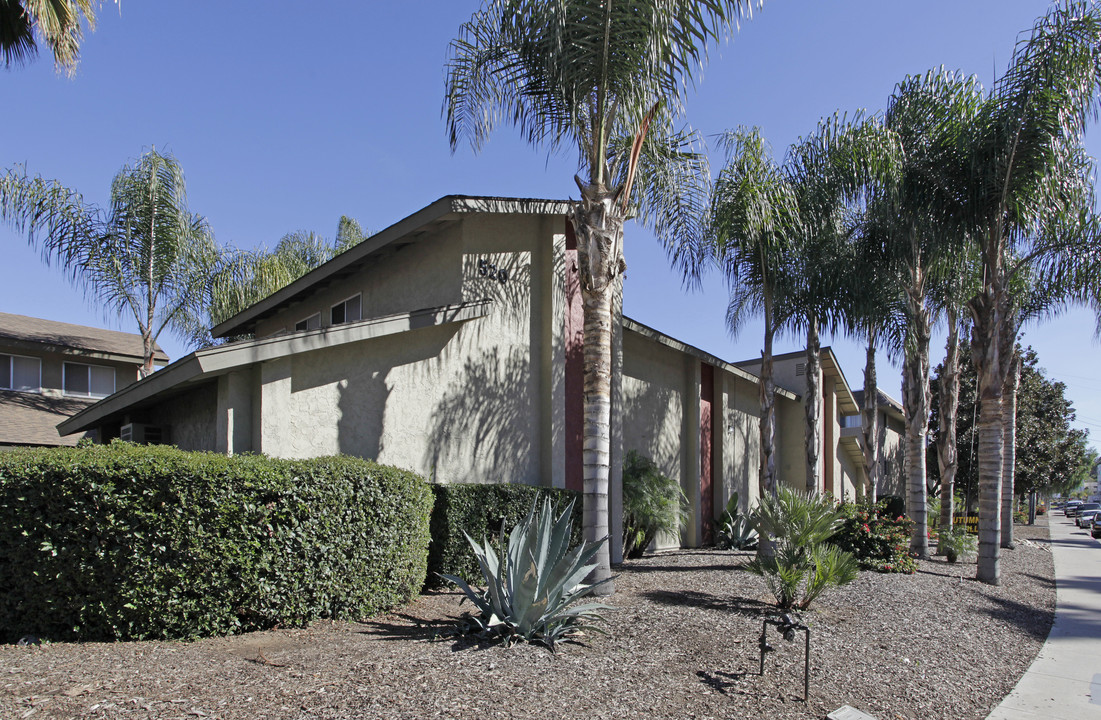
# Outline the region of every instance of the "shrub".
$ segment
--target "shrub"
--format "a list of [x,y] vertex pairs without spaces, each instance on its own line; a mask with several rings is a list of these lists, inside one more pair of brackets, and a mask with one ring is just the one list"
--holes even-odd
[[488,541],[481,544],[466,536],[480,567],[486,589],[476,592],[461,578],[449,574],[443,577],[459,586],[479,611],[478,616],[468,616],[467,630],[483,636],[502,637],[508,645],[517,638],[541,641],[553,650],[556,642],[566,634],[591,627],[589,623],[600,618],[596,611],[609,608],[601,604],[574,605],[605,580],[593,585],[584,585],[583,581],[597,565],[590,562],[607,538],[591,543],[584,543],[570,550],[573,502],[555,520],[550,499],[544,496],[541,507],[534,505],[522,521],[510,532],[506,553],[500,558]]
[[938,546],[940,551],[944,553],[949,563],[955,563],[959,558],[974,555],[978,549],[977,537],[971,534],[964,528],[955,528],[950,531],[941,531],[938,535]]
[[829,498],[809,495],[782,487],[775,497],[765,494],[754,514],[754,524],[762,539],[771,538],[772,554],[762,553],[744,567],[748,571],[764,577],[780,608],[786,610],[796,607],[806,609],[828,586],[849,584],[857,577],[858,565],[852,555],[825,543],[839,528],[842,517]]
[[[564,506],[579,498],[580,494],[569,490],[513,484],[455,484],[451,485],[432,485],[434,504],[431,517],[431,540],[428,553],[428,572],[426,583],[430,588],[442,585],[441,575],[447,574],[459,577],[469,583],[477,582],[482,576],[477,560],[470,552],[470,546],[464,535],[496,542],[504,528],[516,526],[539,498],[548,497],[555,503]],[[578,501],[574,506],[572,544],[580,544],[582,531],[582,506]]]
[[645,550],[659,533],[679,533],[688,510],[688,501],[677,482],[662,474],[656,465],[649,459],[632,450],[626,453],[623,469],[623,553],[625,557],[634,558],[641,557]]
[[239,632],[281,625],[300,626],[317,618],[360,619],[409,601],[423,586],[431,495],[424,480],[411,473],[348,456],[286,461],[251,455],[231,457],[210,453],[186,453],[173,448],[114,443],[109,446],[19,450],[0,453],[0,573],[7,589],[0,597],[0,635],[9,640],[28,633],[55,640],[95,640],[192,637]]
[[878,498],[877,505],[882,505],[882,514],[888,517],[894,518],[907,516],[906,503],[903,497],[895,495],[888,495]]
[[758,538],[757,532],[753,528],[750,518],[740,513],[738,492],[733,492],[729,500],[723,515],[719,518],[716,536],[716,545],[721,549],[752,549],[757,546]]
[[916,561],[910,556],[909,551],[913,521],[903,515],[891,515],[892,503],[884,498],[874,505],[867,503],[845,503],[840,508],[843,519],[842,527],[829,542],[854,555],[862,568],[877,570],[881,572],[912,573],[917,569]]

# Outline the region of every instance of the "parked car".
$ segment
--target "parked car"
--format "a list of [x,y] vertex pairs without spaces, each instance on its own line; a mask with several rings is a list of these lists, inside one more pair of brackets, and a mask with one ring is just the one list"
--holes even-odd
[[1076,524],[1079,528],[1089,528],[1094,515],[1101,507],[1101,503],[1083,503],[1078,506],[1075,516]]
[[1080,501],[1072,500],[1067,503],[1063,509],[1065,517],[1074,517],[1077,510],[1078,506],[1083,503]]
[[1101,538],[1101,513],[1095,513],[1090,526],[1091,536],[1094,538]]

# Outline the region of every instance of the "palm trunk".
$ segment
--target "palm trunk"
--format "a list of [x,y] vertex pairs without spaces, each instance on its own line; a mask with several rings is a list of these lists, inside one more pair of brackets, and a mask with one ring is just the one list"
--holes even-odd
[[1004,319],[1003,306],[998,301],[1000,293],[996,280],[988,282],[982,294],[973,298],[970,304],[974,321],[972,329],[972,357],[976,370],[980,408],[978,428],[979,522],[979,545],[976,578],[982,582],[993,585],[1000,585],[1000,559],[1002,462],[1004,445],[1002,395],[1005,374],[999,344]]
[[876,371],[876,333],[874,329],[869,329],[863,391],[864,395],[861,419],[863,440],[863,464],[865,476],[865,499],[874,503],[880,483],[880,466],[879,457],[880,453],[878,419],[878,393]]
[[948,335],[946,346],[946,354],[940,379],[939,395],[940,405],[940,420],[936,441],[937,452],[941,483],[940,493],[941,501],[939,525],[942,531],[951,530],[954,517],[954,485],[958,464],[956,441],[956,430],[959,400],[960,379],[959,356],[959,319],[955,308],[949,307],[947,311]]
[[[778,492],[778,483],[776,473],[776,423],[775,386],[773,378],[773,349],[774,331],[770,299],[765,295],[765,328],[761,370],[759,385],[760,394],[761,416],[759,427],[760,450],[759,491],[762,497],[766,495],[776,497]],[[763,557],[773,557],[775,553],[775,545],[770,535],[761,532],[758,544],[758,556]]]
[[[612,304],[614,290],[624,268],[621,250],[624,218],[616,203],[616,195],[598,186],[581,186],[582,200],[573,207],[572,217],[578,241],[578,255],[584,315],[583,340],[584,351],[583,452],[583,536],[586,542],[596,542],[609,537],[609,507],[612,347]],[[586,581],[590,584],[607,580],[596,592],[602,595],[614,593],[611,577],[609,544],[605,541],[595,559],[597,565]]]
[[1015,352],[1008,362],[1009,368],[1003,387],[1003,447],[1002,470],[1001,511],[1001,548],[1013,549],[1013,521],[1015,498],[1015,429],[1017,394],[1020,379],[1021,363],[1020,358]]
[[914,523],[911,541],[911,551],[921,558],[928,557],[927,495],[926,478],[926,438],[930,411],[929,350],[931,331],[930,314],[924,299],[924,275],[919,266],[911,269],[913,279],[907,294],[909,310],[909,335],[903,371],[904,377],[903,393],[907,430],[905,451],[908,489],[908,514]]
[[805,444],[806,466],[806,491],[812,495],[817,494],[821,489],[819,461],[822,432],[822,373],[820,355],[819,324],[816,317],[810,315],[807,326],[807,341],[805,371],[806,386],[805,405]]

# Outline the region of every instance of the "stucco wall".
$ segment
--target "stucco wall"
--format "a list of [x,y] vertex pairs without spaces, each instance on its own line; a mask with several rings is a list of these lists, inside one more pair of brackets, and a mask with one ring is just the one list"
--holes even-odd
[[[371,274],[403,279],[403,289],[389,293],[387,303],[365,300],[364,308],[380,308],[381,314],[406,312],[438,304],[488,298],[494,301],[486,318],[414,330],[295,355],[275,363],[266,363],[261,383],[261,450],[290,458],[343,452],[414,470],[442,482],[552,484],[555,465],[549,456],[555,453],[553,399],[561,390],[550,375],[562,334],[545,314],[554,312],[553,253],[546,250],[560,244],[562,229],[537,216],[473,216],[445,229],[419,249],[419,242],[382,263],[324,291],[316,306],[341,299]],[[426,263],[425,267],[397,263],[403,252]]]
[[720,478],[716,478],[715,506],[714,510],[716,518],[723,511],[732,493],[738,491],[741,510],[746,513],[757,504],[760,494],[759,479],[760,457],[760,405],[758,384],[736,376],[732,373],[721,371],[716,373],[716,377],[722,379],[723,407],[723,421],[721,445],[722,457]]
[[[664,474],[690,490],[692,483],[698,483],[698,473],[689,476],[685,474],[687,448],[683,444],[686,422],[686,379],[687,363],[699,361],[633,332],[625,332],[623,338],[623,409],[622,420],[624,452],[633,450],[653,461]],[[680,538],[664,535],[655,542],[658,549],[680,547]]]

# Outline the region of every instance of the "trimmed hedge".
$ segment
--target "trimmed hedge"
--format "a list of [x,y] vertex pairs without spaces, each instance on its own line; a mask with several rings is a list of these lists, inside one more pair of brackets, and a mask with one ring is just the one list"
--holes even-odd
[[582,543],[582,503],[580,493],[561,489],[513,484],[432,485],[435,501],[431,519],[431,543],[429,547],[426,586],[437,587],[447,584],[438,575],[442,573],[452,574],[479,585],[483,584],[484,580],[472,550],[464,535],[464,531],[477,541],[487,538],[496,546],[502,526],[507,534],[525,516],[536,500],[548,494],[559,513],[572,500],[576,500],[573,510],[573,528],[570,547]]
[[235,457],[115,443],[87,448],[21,449],[0,453],[0,573],[6,590],[0,594],[0,639],[10,641],[28,633],[54,640],[181,638],[241,632],[277,626],[300,626],[318,618],[359,619],[409,601],[424,583],[432,495],[423,479],[409,472],[346,456],[287,461],[252,455]]

